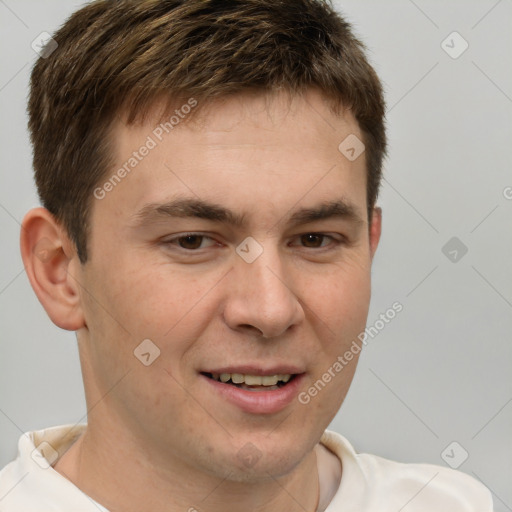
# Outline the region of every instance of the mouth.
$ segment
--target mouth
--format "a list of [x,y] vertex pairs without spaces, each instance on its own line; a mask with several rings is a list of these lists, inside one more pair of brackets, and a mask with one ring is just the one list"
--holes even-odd
[[218,382],[230,385],[244,390],[256,392],[261,391],[270,391],[280,389],[288,385],[296,378],[298,374],[285,374],[263,375],[256,375],[237,373],[217,373],[201,372],[201,374],[208,378]]
[[264,368],[258,365],[246,365],[244,366],[217,368],[199,372],[200,377],[207,385],[205,392],[211,399],[213,404],[223,407],[219,404],[228,403],[245,413],[259,415],[276,414],[292,405],[304,381],[306,374],[300,367],[294,367],[290,365],[276,365],[271,368]]

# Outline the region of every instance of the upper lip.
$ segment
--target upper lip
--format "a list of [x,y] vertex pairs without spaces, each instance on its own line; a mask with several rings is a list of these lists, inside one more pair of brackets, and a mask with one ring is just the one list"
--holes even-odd
[[259,376],[266,376],[294,374],[301,374],[305,371],[295,366],[287,365],[278,365],[270,367],[266,367],[262,365],[238,365],[236,366],[227,366],[211,369],[201,371],[201,373],[222,374],[222,373],[231,374],[241,374]]

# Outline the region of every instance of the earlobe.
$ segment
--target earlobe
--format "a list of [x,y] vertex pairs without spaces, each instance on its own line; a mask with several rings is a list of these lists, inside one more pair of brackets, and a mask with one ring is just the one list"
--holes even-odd
[[44,208],[36,208],[29,211],[23,219],[20,238],[21,254],[26,272],[32,287],[42,305],[51,319],[59,328],[76,331],[85,325],[80,298],[79,285],[75,278],[70,272],[71,263],[78,260],[76,253],[72,248],[73,246],[64,230],[49,211]]
[[370,252],[372,261],[376,251],[380,240],[382,225],[382,209],[379,207],[374,207],[373,211],[370,229]]

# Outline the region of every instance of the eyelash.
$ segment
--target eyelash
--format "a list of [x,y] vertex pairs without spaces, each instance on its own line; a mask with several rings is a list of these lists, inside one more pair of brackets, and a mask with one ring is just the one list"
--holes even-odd
[[[182,239],[189,237],[198,237],[202,239],[201,242],[205,239],[213,240],[213,238],[203,234],[191,232],[180,235],[168,240],[164,241],[164,244],[169,245],[176,245],[177,250],[191,253],[196,252],[200,252],[202,248],[194,249],[188,249],[181,247],[175,243]],[[330,249],[326,250],[332,250],[342,245],[346,245],[346,241],[344,237],[340,239],[336,239],[334,236],[319,232],[309,232],[296,236],[299,238],[311,235],[324,238],[322,239],[331,239],[331,245],[333,242],[334,246]],[[327,246],[320,246],[311,248],[305,247],[305,249],[320,250],[325,250]]]

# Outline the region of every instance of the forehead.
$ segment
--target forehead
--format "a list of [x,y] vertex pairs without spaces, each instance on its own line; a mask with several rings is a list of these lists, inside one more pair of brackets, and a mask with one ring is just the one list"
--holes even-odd
[[[158,110],[142,124],[127,125],[120,120],[113,128],[114,164],[107,174],[103,184],[117,173],[122,175],[121,180],[116,178],[101,203],[101,209],[109,205],[132,216],[151,205],[165,204],[172,197],[190,198],[226,206],[245,218],[258,211],[260,216],[281,215],[300,203],[304,207],[313,207],[315,201],[334,201],[341,197],[353,206],[361,218],[365,218],[366,174],[364,150],[357,159],[349,159],[340,145],[351,136],[360,142],[363,138],[357,123],[349,110],[343,111],[342,115],[335,115],[326,101],[318,92],[310,91],[306,96],[272,95],[239,95],[201,106],[192,98],[184,99],[182,104],[164,115]],[[203,108],[199,113],[187,118],[193,108]]]
[[350,109],[341,107],[336,115],[331,109],[333,103],[316,89],[310,89],[302,94],[294,94],[288,91],[262,93],[251,91],[207,101],[197,100],[192,97],[183,96],[179,99],[175,98],[170,103],[162,98],[157,99],[150,109],[144,113],[137,124],[128,123],[126,115],[121,114],[113,127],[112,134],[119,156],[130,153],[140,140],[149,135],[154,139],[158,146],[171,144],[181,138],[186,138],[189,145],[201,145],[218,142],[219,149],[240,144],[249,146],[258,144],[270,147],[297,145],[303,147],[314,145],[319,149],[327,145],[337,148],[340,137],[346,134],[352,134],[363,140],[360,128]]

